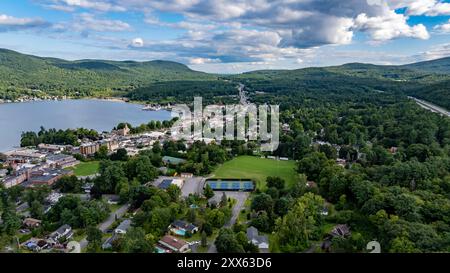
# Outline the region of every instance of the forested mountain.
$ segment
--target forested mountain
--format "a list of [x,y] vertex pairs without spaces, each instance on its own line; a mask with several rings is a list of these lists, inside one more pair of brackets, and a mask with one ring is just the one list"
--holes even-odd
[[403,68],[426,72],[439,73],[450,74],[450,57],[446,57],[448,58],[444,58],[435,60],[416,63],[402,66]]
[[249,91],[260,91],[283,96],[285,92],[295,91],[305,98],[313,96],[317,99],[317,95],[338,96],[343,93],[357,95],[363,92],[384,92],[414,96],[450,109],[450,92],[448,86],[450,79],[450,58],[441,59],[400,66],[386,66],[357,63],[352,63],[339,66],[316,68],[307,68],[295,70],[266,70],[250,72],[238,75],[221,76],[194,71],[183,64],[165,61],[151,61],[147,62],[92,60],[69,61],[53,58],[45,58],[22,54],[10,50],[0,49],[0,99],[13,99],[23,96],[67,95],[76,97],[93,96],[125,96],[135,100],[150,100],[154,102],[164,102],[189,101],[198,94],[208,99],[218,96],[220,102],[230,101],[231,96],[236,94],[234,87],[237,82],[242,81],[248,86]]
[[[443,73],[450,67],[450,58],[438,60],[403,66],[385,66],[357,63],[352,63],[339,66],[318,68],[309,68],[294,70],[265,70],[250,72],[231,77],[237,81],[242,81],[249,87],[249,91],[260,91],[279,96],[286,95],[286,92],[296,92],[298,96],[305,98],[323,99],[323,96],[332,97],[351,94],[356,95],[362,95],[362,92],[384,92],[418,97],[450,109],[450,74]],[[434,66],[436,71],[431,70]]]
[[0,49],[0,98],[13,99],[22,95],[42,96],[46,94],[55,95],[85,96],[120,95],[124,92],[152,83],[179,80],[206,80],[215,79],[216,76],[194,71],[182,64],[165,61],[151,61],[147,62],[90,60],[69,61],[53,58],[44,58],[21,54],[10,50]]

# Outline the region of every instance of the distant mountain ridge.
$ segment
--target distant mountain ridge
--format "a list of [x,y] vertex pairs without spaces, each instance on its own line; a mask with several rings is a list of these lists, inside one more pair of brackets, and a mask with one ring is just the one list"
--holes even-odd
[[128,61],[88,60],[67,61],[62,59],[41,57],[23,54],[8,49],[0,49],[0,98],[13,98],[23,94],[36,94],[35,91],[40,91],[53,95],[87,96],[112,95],[119,93],[125,93],[138,87],[147,85],[152,83],[179,80],[215,80],[218,76],[192,70],[184,64],[168,61],[157,60],[144,62]]
[[450,81],[450,57],[404,65],[379,65],[359,63],[351,63],[338,66],[305,68],[293,70],[263,70],[234,75],[222,76],[195,71],[181,63],[159,60],[143,62],[131,61],[85,60],[68,61],[63,59],[42,57],[28,55],[5,49],[0,49],[0,99],[13,99],[25,95],[34,96],[57,95],[80,96],[125,96],[135,99],[151,100],[154,96],[160,100],[176,101],[176,96],[183,96],[183,89],[190,88],[184,95],[201,95],[212,97],[216,94],[220,96],[233,94],[232,83],[221,80],[225,79],[239,81],[262,88],[266,85],[277,92],[293,86],[314,92],[333,92],[337,87],[342,93],[346,90],[379,91],[413,95],[445,107],[450,107],[450,92],[446,86]]

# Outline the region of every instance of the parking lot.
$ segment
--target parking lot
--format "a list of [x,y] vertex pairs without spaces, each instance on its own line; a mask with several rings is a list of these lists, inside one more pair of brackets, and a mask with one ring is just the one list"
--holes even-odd
[[[189,194],[201,194],[203,190],[204,178],[205,177],[193,177],[191,178],[180,178],[184,180],[184,183],[182,188],[181,189],[183,198],[189,196]],[[150,184],[156,187],[157,187],[165,180],[176,179],[180,179],[179,177],[161,176]]]
[[203,190],[204,178],[202,177],[191,177],[193,178],[189,178],[185,179],[185,182],[182,188],[182,196],[185,197],[189,196],[189,194],[201,194]]

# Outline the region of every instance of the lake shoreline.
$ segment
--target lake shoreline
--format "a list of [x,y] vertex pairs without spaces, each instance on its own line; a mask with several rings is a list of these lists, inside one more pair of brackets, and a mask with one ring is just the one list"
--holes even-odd
[[[20,101],[5,101],[0,99],[0,105],[20,103],[40,102],[51,101],[58,101],[79,100],[93,100],[113,102],[123,103],[127,103],[137,105],[144,107],[153,104],[146,101],[130,100],[129,98],[123,97],[69,97],[59,98],[53,97],[55,98],[42,99],[38,98],[28,99],[24,99]],[[152,105],[160,106],[161,110],[165,110],[170,111],[170,107],[158,104],[154,104]]]
[[[171,120],[171,112],[165,109],[158,111],[144,111],[140,105],[133,103],[129,103],[122,100],[99,98],[77,98],[75,99],[66,99],[57,101],[51,100],[30,101],[21,103],[10,103],[0,104],[0,127],[7,129],[0,136],[0,151],[9,150],[20,144],[20,137],[23,132],[31,131],[36,132],[40,130],[40,126],[47,128],[64,129],[84,128],[93,129],[99,132],[109,131],[122,122],[127,122],[135,126],[146,124],[152,120],[158,121]],[[8,118],[9,117],[14,117],[14,119]]]

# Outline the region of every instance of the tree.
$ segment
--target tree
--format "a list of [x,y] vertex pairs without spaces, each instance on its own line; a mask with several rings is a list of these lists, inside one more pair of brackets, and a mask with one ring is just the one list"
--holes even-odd
[[195,223],[197,219],[197,214],[195,209],[191,208],[192,209],[189,209],[187,220],[191,223]]
[[124,237],[123,244],[123,251],[127,253],[152,253],[153,251],[153,246],[154,242],[151,240],[152,238],[148,236],[146,236],[144,229],[143,229],[139,227],[135,228],[132,228],[128,230]]
[[324,144],[326,145],[320,145],[319,148],[319,152],[321,152],[325,154],[328,159],[336,160],[337,158],[337,149],[332,146],[328,144]]
[[178,201],[181,194],[181,189],[176,185],[172,184],[166,190],[170,197],[172,202],[176,202]]
[[216,239],[215,244],[218,252],[221,253],[243,253],[245,252],[243,247],[237,240],[235,235],[231,229],[227,228],[223,228],[219,231],[219,235]]
[[263,211],[261,211],[256,217],[251,220],[251,224],[249,225],[253,226],[259,230],[263,232],[270,232],[271,230],[271,222],[267,212]]
[[268,188],[272,188],[271,187],[275,188],[279,190],[283,190],[285,186],[285,180],[279,177],[268,177],[266,178],[267,186]]
[[202,247],[206,247],[208,245],[207,236],[207,235],[205,231],[202,231],[201,236],[201,245]]
[[282,251],[287,252],[299,252],[304,250],[309,247],[309,240],[314,228],[315,223],[316,223],[313,217],[309,217],[307,206],[303,203],[298,200],[294,207],[282,218],[277,219],[275,229],[278,242]]
[[110,159],[114,161],[127,161],[128,159],[127,150],[123,148],[120,148],[114,153],[110,156]]
[[228,199],[224,191],[222,194],[221,200],[220,203],[221,208],[222,207],[226,207],[228,203]]
[[73,175],[71,176],[64,176],[58,180],[55,184],[55,188],[59,189],[63,193],[81,193],[82,191],[82,181],[77,178],[77,177]]
[[157,141],[153,144],[152,149],[153,153],[158,154],[160,154],[162,152],[162,148],[161,145],[159,141]]
[[30,210],[31,217],[38,219],[42,219],[44,215],[44,208],[42,204],[42,203],[37,200],[36,200],[31,203]]
[[412,144],[407,148],[406,153],[408,158],[417,158],[420,162],[424,162],[425,160],[431,156],[431,152],[428,146],[427,145],[419,144]]
[[89,252],[97,252],[100,250],[102,241],[102,232],[97,228],[93,226],[89,226],[87,229],[87,233],[88,249]]
[[246,235],[243,231],[240,231],[235,233],[235,237],[238,242],[243,248],[246,254],[247,253],[259,253],[259,248],[251,242],[250,243]]
[[418,253],[419,251],[415,246],[415,244],[408,239],[406,235],[407,234],[402,234],[401,236],[397,237],[393,240],[392,239],[391,246],[388,252],[395,253]]
[[204,189],[203,194],[205,197],[205,198],[209,199],[213,197],[214,196],[214,192],[210,186],[211,185],[207,184],[206,185]]
[[100,176],[94,180],[94,190],[104,194],[109,193],[116,193],[117,185],[123,183],[127,183],[127,178],[124,171],[121,162],[104,161],[100,161]]
[[78,226],[77,219],[76,217],[70,209],[64,208],[61,213],[60,216],[60,224],[62,225],[66,224],[72,226]]
[[270,195],[263,193],[256,195],[253,199],[251,205],[251,209],[257,211],[265,211],[269,213],[272,212],[273,205],[273,201]]
[[8,208],[3,211],[2,216],[1,218],[3,222],[0,226],[2,231],[7,234],[10,235],[14,235],[20,227],[21,226],[21,222],[19,216],[11,209]]
[[298,172],[301,173],[306,174],[306,175],[309,180],[318,181],[319,176],[321,172],[325,167],[330,165],[330,163],[325,154],[317,152],[314,152],[309,154],[300,160],[298,164]]
[[99,149],[95,154],[95,158],[100,160],[107,159],[108,157],[108,147],[106,145],[102,145],[102,147],[101,145]]
[[211,209],[206,215],[206,221],[211,224],[212,227],[218,228],[222,227],[225,223],[226,218],[224,212],[218,209]]
[[144,183],[150,182],[158,176],[158,170],[152,165],[150,160],[148,157],[144,156],[140,156],[137,160],[136,165],[136,177],[139,182]]
[[302,174],[298,174],[299,178],[295,181],[291,188],[289,192],[290,194],[293,198],[297,198],[303,195],[304,191],[305,192],[307,180],[306,175]]
[[282,197],[278,199],[277,199],[274,206],[274,212],[279,216],[284,216],[288,212],[292,202],[292,198]]
[[266,194],[268,194],[273,200],[277,200],[279,197],[280,193],[278,189],[274,187],[271,187],[266,190]]
[[212,223],[206,222],[204,224],[203,222],[202,229],[200,229],[208,235],[206,236],[211,236],[213,233],[213,228],[211,224]]

